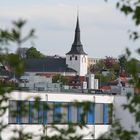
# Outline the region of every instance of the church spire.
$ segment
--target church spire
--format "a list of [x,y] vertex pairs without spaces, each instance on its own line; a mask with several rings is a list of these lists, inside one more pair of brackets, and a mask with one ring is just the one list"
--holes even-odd
[[77,12],[77,19],[75,31],[74,41],[72,45],[71,50],[66,54],[85,54],[86,56],[86,54],[83,49],[83,46],[80,39],[80,32],[79,19],[79,15]]
[[77,44],[82,45],[80,39],[80,31],[79,20],[79,16],[77,16],[77,21],[75,30],[75,34],[74,43],[72,44]]

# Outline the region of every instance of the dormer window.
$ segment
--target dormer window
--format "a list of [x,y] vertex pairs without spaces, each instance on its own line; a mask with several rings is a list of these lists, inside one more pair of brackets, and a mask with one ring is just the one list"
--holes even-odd
[[75,56],[75,60],[77,60],[77,56]]

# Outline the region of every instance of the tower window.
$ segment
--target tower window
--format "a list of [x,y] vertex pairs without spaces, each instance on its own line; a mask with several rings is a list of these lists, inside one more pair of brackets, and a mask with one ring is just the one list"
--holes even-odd
[[70,55],[70,60],[71,62],[72,58]]
[[75,60],[77,60],[77,56],[75,56]]
[[82,62],[83,64],[83,59],[84,59],[82,56]]

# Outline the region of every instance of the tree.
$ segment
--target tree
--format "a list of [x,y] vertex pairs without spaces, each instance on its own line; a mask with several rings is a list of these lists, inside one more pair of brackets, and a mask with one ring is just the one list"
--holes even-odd
[[40,54],[40,50],[39,52],[36,48],[32,47],[30,48],[26,51],[26,58],[29,58],[27,59],[32,58],[43,58],[44,56],[41,52]]
[[126,71],[127,64],[127,60],[125,55],[121,55],[118,60],[119,60],[120,70],[121,73],[124,71],[122,70]]
[[[131,130],[127,130],[122,127],[119,120],[118,122],[118,120],[113,123],[112,128],[109,132],[100,137],[99,139],[107,139],[120,140],[124,139],[125,140],[129,140],[140,139],[138,136],[139,132],[137,132],[132,126],[132,129]],[[138,0],[118,0],[120,1],[116,4],[120,11],[126,15],[130,15],[132,19],[136,26],[139,26],[140,24],[140,1]],[[131,53],[129,49],[127,47],[126,52],[127,64],[127,68],[132,77],[132,78],[129,82],[136,88],[138,89],[138,94],[140,94],[140,78],[138,75],[138,64],[136,59],[131,57]],[[135,118],[135,121],[138,125],[140,129],[140,110],[139,112],[140,104],[140,97],[139,95],[131,96],[129,93],[127,96],[128,101],[126,102],[128,103],[123,105],[123,108],[128,110]],[[130,39],[136,40],[140,38],[138,31],[134,31],[130,32]],[[137,50],[138,54],[140,54],[140,48],[138,49]],[[123,62],[125,62],[124,59],[123,57]]]
[[[26,22],[27,21],[23,20],[19,19],[21,20],[15,21],[13,23],[14,27],[13,27],[9,30],[10,29],[2,30],[4,29],[0,29],[0,63],[4,65],[6,64],[10,66],[10,68],[14,74],[15,76],[19,76],[22,74],[23,70],[23,64],[20,56],[15,54],[8,54],[8,49],[7,49],[4,47],[9,46],[11,42],[16,43],[19,49],[21,47],[22,43],[23,43],[32,37],[33,37],[34,33],[34,31],[33,29],[30,31],[28,35],[23,38],[22,37],[22,28]],[[0,115],[1,117],[5,114],[8,107],[8,106],[4,104],[9,101],[9,95],[11,91],[15,89],[15,87],[13,86],[5,85],[1,85],[0,83]],[[2,140],[1,134],[8,126],[6,123],[5,125],[1,119],[0,121],[0,140]],[[18,135],[19,137],[15,139],[23,140],[26,135],[26,139],[27,137],[27,133],[25,134],[21,132],[23,130],[21,129],[18,133]],[[13,130],[15,133],[17,130],[16,131]],[[15,138],[10,138],[13,139]]]
[[114,58],[109,56],[106,56],[106,58],[104,60],[105,67],[108,69],[112,69],[113,67],[117,62],[115,61],[118,61]]
[[17,44],[18,48],[20,48],[22,44],[29,40],[30,39],[36,36],[34,35],[35,31],[34,29],[31,29],[27,35],[23,37],[22,32],[23,28],[26,23],[26,20],[20,19],[16,21],[14,21],[12,22],[14,27],[12,28],[11,33],[11,37],[16,44]]
[[99,72],[106,67],[105,66],[105,65],[103,60],[100,60],[100,61],[90,67],[90,71],[94,73],[98,73]]
[[52,81],[55,83],[62,83],[64,85],[68,84],[68,79],[65,79],[67,78],[59,74],[57,74],[54,76],[53,77]]
[[17,48],[16,53],[18,55],[22,58],[26,58],[26,53],[28,49],[29,48]]

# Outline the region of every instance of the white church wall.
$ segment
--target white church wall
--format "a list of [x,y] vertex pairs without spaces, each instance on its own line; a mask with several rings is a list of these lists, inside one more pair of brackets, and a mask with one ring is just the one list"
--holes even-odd
[[[66,63],[68,66],[68,67],[72,68],[78,72],[76,73],[80,76],[85,76],[87,73],[87,63],[88,59],[87,61],[87,55],[67,55],[66,58]],[[77,60],[75,60],[75,57],[77,57]],[[70,59],[71,56],[71,61]]]

